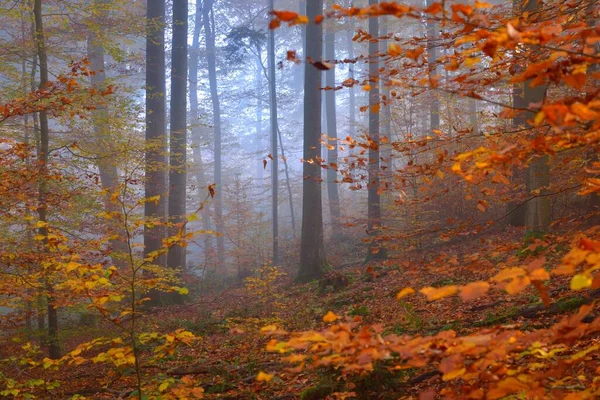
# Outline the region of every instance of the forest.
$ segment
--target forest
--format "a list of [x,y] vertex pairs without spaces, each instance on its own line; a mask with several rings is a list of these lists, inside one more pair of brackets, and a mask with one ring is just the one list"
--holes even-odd
[[600,4],[595,0],[0,0],[0,399],[333,399],[600,399]]

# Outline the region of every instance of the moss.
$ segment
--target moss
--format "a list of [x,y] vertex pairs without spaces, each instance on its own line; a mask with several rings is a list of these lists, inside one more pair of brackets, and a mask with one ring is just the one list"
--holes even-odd
[[361,316],[365,317],[369,315],[370,311],[366,305],[359,305],[361,306],[354,307],[354,306],[350,308],[348,314],[351,316]]
[[316,386],[310,387],[301,392],[300,397],[301,400],[320,400],[325,398],[336,390],[332,385],[326,384],[321,384]]
[[211,394],[221,394],[226,393],[232,390],[236,389],[237,388],[233,385],[229,383],[225,382],[222,382],[211,386],[206,389],[206,393]]
[[578,309],[583,305],[586,303],[586,299],[582,297],[578,296],[577,297],[573,297],[568,299],[564,298],[559,300],[556,304],[556,305],[561,312],[565,312],[573,310]]

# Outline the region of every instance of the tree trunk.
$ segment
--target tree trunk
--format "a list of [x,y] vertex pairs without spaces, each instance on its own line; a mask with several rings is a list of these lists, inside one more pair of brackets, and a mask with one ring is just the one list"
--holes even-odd
[[[144,205],[144,214],[147,221],[164,221],[166,214],[166,185],[167,175],[165,170],[166,166],[166,112],[165,97],[166,93],[165,72],[165,42],[164,38],[165,0],[149,0],[147,5],[146,60],[146,136],[145,199],[161,196],[158,201],[147,201]],[[166,233],[164,225],[158,225],[150,227],[144,225],[144,256],[162,249],[162,242]],[[161,300],[159,291],[151,291],[149,305],[158,305]],[[156,265],[166,266],[166,257],[162,255],[153,261]]]
[[[279,264],[279,242],[278,209],[278,125],[276,86],[275,65],[275,50],[274,29],[269,29],[268,36],[268,65],[269,87],[270,119],[271,153],[273,158],[271,166],[272,202],[272,210],[271,214],[272,222],[272,261],[273,265]],[[274,11],[274,0],[268,0],[269,13]]]
[[302,230],[298,281],[308,281],[319,278],[323,273],[326,263],[326,258],[323,240],[323,225],[321,187],[320,181],[321,169],[317,161],[320,155],[321,115],[321,93],[319,88],[321,83],[321,72],[308,61],[320,61],[322,57],[322,44],[323,30],[322,25],[315,23],[315,17],[323,12],[323,0],[308,0],[307,5],[307,15],[310,21],[306,29],[306,55],[304,93],[304,109],[303,184],[303,203]]
[[[49,135],[49,128],[48,117],[46,111],[39,111],[40,129],[40,147],[38,155],[39,167],[38,202],[38,216],[41,226],[38,232],[43,238],[42,242],[46,253],[49,251],[47,220],[48,205],[47,200],[48,190],[46,178],[48,171]],[[60,346],[58,336],[58,314],[53,294],[55,290],[50,282],[51,278],[46,277],[47,304],[48,326],[48,341],[47,339],[49,359],[57,359],[61,357]],[[48,82],[48,65],[42,14],[42,0],[35,0],[34,7],[35,34],[36,38],[40,70],[40,82],[39,86],[40,90],[45,89]]]
[[[329,138],[328,142],[330,146],[327,152],[328,168],[326,174],[328,198],[332,228],[332,239],[339,240],[342,236],[341,221],[340,200],[338,191],[337,176],[338,153],[337,132],[336,97],[336,91],[330,90],[325,92],[326,114],[326,131]],[[335,59],[335,32],[331,26],[326,30],[325,37],[325,59],[332,63]],[[326,86],[333,88],[335,87],[335,66],[325,72]]]
[[[257,197],[262,195],[263,191],[264,167],[263,161],[265,155],[263,145],[262,119],[263,103],[262,93],[263,87],[263,66],[261,57],[262,53],[261,47],[257,45],[256,73],[255,77],[256,81],[256,94],[257,98],[256,119],[255,127],[256,131],[255,142],[256,140],[256,151],[258,156],[257,163],[257,174],[256,172],[257,182],[256,189]],[[260,211],[264,211],[261,204]]]
[[213,110],[214,138],[214,180],[216,187],[216,193],[214,198],[215,206],[215,220],[217,233],[220,234],[217,238],[217,261],[220,268],[225,268],[225,248],[223,220],[223,204],[222,193],[223,189],[222,178],[222,135],[220,103],[217,84],[216,61],[215,28],[213,8],[214,0],[206,0],[203,9],[204,16],[203,20],[206,38],[206,48],[210,91]]
[[[517,196],[517,200],[508,202],[507,206],[510,213],[508,222],[510,226],[519,227],[525,226],[526,214],[527,207],[521,203]],[[524,97],[524,84],[520,83],[515,83],[512,88],[512,102],[514,108],[522,109],[527,107]],[[525,128],[527,119],[523,113],[519,113],[512,118],[512,126],[515,131]],[[513,172],[513,188],[522,185],[525,179],[525,175],[522,170],[514,169]]]
[[[382,161],[382,176],[383,184],[386,189],[391,185],[392,177],[392,163],[391,159],[392,155],[391,148],[391,113],[390,90],[389,86],[385,83],[382,82],[382,108],[381,135],[384,140],[381,145]],[[388,17],[383,17],[381,27],[381,36],[384,37],[388,35]],[[386,54],[389,41],[387,40],[381,40],[381,53]]]
[[[378,62],[379,44],[377,41],[370,41],[369,46],[369,79],[371,84],[371,88],[369,92],[369,140],[374,144],[369,146],[368,159],[368,225],[367,230],[372,239],[369,246],[366,261],[385,258],[385,253],[378,238],[382,226],[381,207],[381,202],[379,190],[380,186],[380,154],[379,150],[380,140],[380,134],[379,130],[380,118],[378,107],[380,101],[379,80],[379,60]],[[379,22],[377,17],[369,19],[368,30],[371,37],[376,38],[379,36]],[[378,4],[378,0],[369,0],[369,5],[374,5]]]
[[[426,27],[427,33],[427,55],[430,79],[437,74],[437,42],[438,34],[437,30],[438,28],[436,23],[430,19],[427,19]],[[437,130],[440,128],[440,104],[437,95],[433,90],[429,90],[430,104],[430,131]],[[435,1],[433,0],[427,0],[427,6],[430,7]]]
[[[173,0],[172,39],[170,119],[169,186],[169,199],[168,204],[169,222],[174,225],[169,229],[169,236],[177,235],[186,218],[186,199],[187,125],[187,60],[188,0]],[[174,269],[179,268],[186,269],[186,254],[185,247],[177,245],[169,249],[167,257],[167,267]],[[179,303],[183,300],[180,296],[168,296]]]
[[[550,198],[544,195],[550,184],[550,174],[549,159],[547,155],[543,155],[535,158],[530,164],[526,172],[526,187],[529,194],[535,196],[527,203],[526,226],[527,232],[533,233],[546,231],[551,221],[551,213]],[[541,103],[544,99],[547,88],[545,85],[530,88],[530,81],[526,81],[524,87],[524,101],[526,107],[534,103]],[[531,15],[540,8],[540,4],[535,0],[529,0],[526,7],[526,11]],[[526,113],[525,118],[533,118],[533,113]]]
[[[201,146],[201,131],[199,122],[198,83],[199,47],[199,37],[202,24],[202,8],[200,2],[197,1],[192,46],[190,47],[188,69],[190,109],[192,153],[195,166],[195,175],[198,194],[198,208],[208,195],[207,184],[200,146]],[[202,215],[202,225],[203,229],[208,231],[212,230],[212,226],[209,213],[209,208],[206,203],[201,211]],[[205,235],[203,252],[206,254],[210,251],[212,240],[212,235]]]
[[[105,193],[103,199],[106,212],[118,216],[122,211],[117,200],[111,200],[112,195],[120,191],[117,164],[111,134],[108,111],[103,105],[92,111],[92,122],[94,134],[93,144],[98,151],[96,164],[99,171],[101,187]],[[105,50],[101,39],[98,35],[96,29],[89,29],[87,36],[87,55],[90,62],[90,67],[94,74],[90,76],[90,83],[101,90],[106,87],[105,60]],[[120,269],[125,267],[125,256],[128,251],[127,246],[123,239],[125,235],[121,226],[117,226],[121,220],[113,218],[112,226],[108,226],[108,232],[111,236],[116,233],[118,239],[110,239],[111,257],[113,264]],[[106,7],[111,0],[95,0],[94,5],[98,11],[96,22],[101,28],[106,23],[107,11]]]

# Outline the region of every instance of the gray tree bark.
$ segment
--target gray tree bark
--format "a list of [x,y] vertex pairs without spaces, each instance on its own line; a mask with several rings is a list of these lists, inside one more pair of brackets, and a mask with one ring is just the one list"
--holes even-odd
[[220,103],[218,92],[218,87],[216,69],[216,58],[215,29],[213,9],[214,0],[206,0],[204,6],[203,12],[204,16],[203,20],[206,38],[206,45],[208,68],[210,92],[213,109],[214,139],[214,180],[216,187],[216,193],[214,197],[216,230],[219,235],[217,238],[217,258],[218,266],[222,268],[225,266],[225,248],[223,218],[223,205],[222,192],[223,188],[222,179],[222,133]]
[[[169,199],[168,204],[169,222],[174,225],[170,229],[169,235],[174,236],[179,232],[186,218],[187,170],[187,73],[188,69],[187,65],[188,47],[187,41],[188,25],[188,0],[173,0],[172,39],[170,121],[169,184]],[[172,269],[181,268],[186,269],[186,254],[185,247],[177,245],[170,248],[167,255],[167,266]],[[181,296],[168,296],[173,300],[182,301]]]
[[[337,180],[338,149],[337,136],[336,91],[330,90],[325,92],[326,114],[325,119],[327,136],[331,139],[327,142],[333,147],[328,149],[327,153],[328,167],[326,174],[328,198],[332,228],[332,237],[335,241],[341,239],[342,233],[340,203]],[[335,59],[335,32],[331,26],[326,30],[325,37],[325,59],[332,63]],[[326,86],[335,88],[336,71],[334,66],[325,73]]]
[[[165,42],[164,38],[165,0],[148,0],[146,24],[146,113],[145,198],[160,196],[159,202],[149,201],[145,203],[144,215],[147,220],[156,220],[163,221],[166,215],[166,184],[167,180],[166,167],[166,108],[165,97],[166,93],[165,72]],[[144,226],[144,256],[161,249],[166,233],[164,226],[160,225],[151,227]],[[153,290],[150,294],[150,305],[158,305],[160,301],[160,294]],[[153,262],[162,266],[166,265],[166,257],[161,256]]]
[[303,186],[303,206],[300,263],[298,274],[298,281],[309,281],[320,277],[326,267],[326,257],[323,239],[323,227],[322,204],[320,177],[321,172],[317,160],[320,155],[321,117],[321,94],[320,90],[321,76],[320,70],[314,67],[309,61],[320,61],[322,57],[322,44],[323,30],[322,25],[314,23],[316,16],[321,14],[323,9],[323,0],[307,0],[307,15],[310,21],[306,29],[306,55],[304,91],[304,109]]
[[[271,189],[272,201],[271,208],[272,230],[272,264],[276,266],[279,262],[279,236],[278,213],[278,189],[279,185],[278,176],[278,129],[277,99],[276,88],[275,61],[275,41],[274,36],[275,30],[269,28],[268,37],[268,64],[269,88],[270,123],[271,152],[273,159],[271,165]],[[268,6],[270,12],[274,11],[274,0],[268,0]]]
[[[38,232],[43,238],[44,252],[48,252],[48,240],[47,215],[48,207],[47,200],[48,190],[46,178],[48,171],[49,135],[49,129],[48,116],[46,111],[39,111],[40,145],[38,154],[39,164],[38,202],[38,219],[44,225],[39,228]],[[58,312],[55,304],[54,293],[54,289],[50,280],[46,278],[46,287],[48,327],[48,336],[47,341],[49,358],[53,359],[57,359],[61,357],[60,343],[58,337]],[[42,13],[42,4],[41,0],[35,0],[34,5],[34,11],[35,33],[40,71],[40,80],[39,89],[45,89],[48,82],[48,64]]]
[[[369,77],[371,84],[371,88],[369,92],[369,140],[373,142],[373,145],[369,146],[368,159],[368,219],[367,230],[372,239],[368,249],[366,261],[385,258],[385,253],[378,238],[382,226],[381,205],[381,200],[379,191],[380,185],[380,154],[379,150],[380,140],[380,117],[378,106],[380,102],[379,77],[379,43],[376,41],[370,41],[369,46]],[[369,19],[368,28],[369,35],[374,38],[379,37],[379,22],[377,17]],[[369,0],[369,5],[374,5],[378,4],[378,0]]]

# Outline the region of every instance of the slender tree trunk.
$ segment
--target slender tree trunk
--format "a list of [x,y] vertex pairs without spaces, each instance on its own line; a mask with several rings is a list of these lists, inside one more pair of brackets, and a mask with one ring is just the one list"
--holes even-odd
[[[187,42],[188,26],[188,0],[173,0],[171,80],[170,119],[169,199],[168,205],[169,221],[173,225],[170,229],[170,236],[176,235],[180,230],[186,218],[187,172],[187,87],[187,66],[188,46]],[[173,269],[177,268],[186,269],[186,254],[185,247],[177,245],[169,249],[167,257],[167,266]],[[181,296],[174,295],[169,298],[179,303],[184,300]]]
[[[392,155],[391,148],[391,112],[390,89],[387,83],[382,82],[382,109],[381,134],[383,141],[381,145],[382,161],[382,176],[383,184],[387,187],[391,185],[392,171],[392,163],[391,159]],[[381,36],[384,37],[388,35],[388,17],[383,17],[381,27]],[[389,41],[387,40],[381,40],[381,53],[386,54]]]
[[[271,166],[272,194],[272,210],[271,214],[272,222],[272,253],[273,251],[272,261],[273,265],[279,264],[279,237],[278,214],[278,147],[277,143],[278,139],[278,124],[277,105],[276,86],[275,63],[275,45],[274,34],[275,30],[269,28],[268,37],[268,65],[269,85],[270,119],[271,153],[273,158]],[[271,13],[274,9],[274,0],[268,0],[268,6]]]
[[281,131],[278,127],[279,146],[281,151],[281,155],[284,165],[284,169],[286,177],[286,185],[288,193],[292,230],[292,234],[295,240],[296,236],[296,223],[294,205],[293,198],[293,194],[291,186],[291,182],[289,172],[289,168],[285,154],[281,132]]
[[303,206],[300,263],[298,277],[299,281],[309,281],[320,277],[326,266],[326,258],[323,240],[323,221],[320,177],[321,173],[317,160],[320,155],[321,117],[321,93],[319,88],[321,81],[321,72],[308,61],[318,61],[322,59],[322,44],[323,30],[322,25],[314,23],[316,16],[321,14],[323,9],[323,0],[308,0],[307,5],[307,15],[310,21],[306,29],[306,58],[304,92],[304,120],[303,177]]
[[263,99],[262,97],[263,93],[263,66],[261,57],[262,53],[261,47],[257,45],[256,73],[255,77],[256,81],[256,94],[257,98],[256,119],[255,127],[256,131],[255,142],[256,140],[256,151],[258,156],[257,165],[257,195],[262,195],[263,190],[264,166],[263,161],[264,157],[262,123]]
[[[198,192],[198,207],[204,201],[208,193],[204,166],[202,158],[201,145],[201,129],[199,123],[198,82],[199,48],[199,37],[202,25],[202,7],[200,2],[197,2],[196,7],[195,19],[192,46],[190,47],[188,69],[190,109],[192,153],[195,166],[195,175]],[[202,225],[203,229],[208,231],[212,230],[208,204],[205,204],[202,210]],[[212,235],[205,235],[204,246],[203,250],[205,254],[210,251],[212,240]]]
[[225,265],[225,248],[223,220],[223,204],[222,193],[223,189],[222,178],[222,133],[220,103],[218,92],[216,66],[215,28],[213,9],[214,0],[205,0],[204,9],[204,16],[203,20],[206,38],[206,46],[209,80],[211,98],[213,109],[214,139],[214,179],[216,187],[216,193],[214,198],[215,204],[215,215],[216,231],[221,235],[217,237],[217,250],[218,266],[222,269]]
[[[380,243],[378,237],[382,226],[380,190],[380,154],[379,150],[380,140],[380,116],[379,111],[380,95],[379,84],[380,86],[379,73],[379,43],[372,40],[369,44],[369,79],[372,87],[369,93],[369,140],[374,143],[369,148],[368,156],[369,160],[368,177],[368,233],[372,238],[367,255],[367,261],[375,259],[380,259],[385,258],[385,252]],[[369,18],[368,29],[370,36],[376,38],[379,36],[379,23],[378,18]],[[378,0],[369,0],[369,5],[374,5],[378,4]]]
[[[526,187],[529,194],[538,197],[534,197],[527,203],[526,224],[526,228],[527,232],[545,232],[549,226],[551,221],[551,211],[550,198],[544,195],[547,191],[550,184],[550,175],[549,158],[546,154],[535,158],[530,164],[526,171]],[[539,103],[543,101],[548,87],[544,85],[531,88],[528,80],[524,85],[524,100],[527,107],[533,103]],[[541,7],[537,0],[529,0],[525,10],[531,15]],[[533,118],[533,114],[527,113],[525,118]]]
[[[39,112],[40,126],[40,150],[38,154],[39,168],[38,203],[38,216],[41,226],[38,232],[43,238],[44,253],[49,251],[47,220],[48,206],[47,202],[48,186],[46,179],[48,172],[49,134],[49,128],[48,117],[46,111]],[[55,303],[53,286],[51,282],[52,277],[46,277],[47,304],[48,326],[48,350],[49,358],[53,359],[57,359],[61,357],[60,345],[58,337],[58,313]],[[40,69],[40,89],[45,89],[48,82],[48,65],[42,14],[42,4],[41,0],[35,0],[34,5],[34,10],[35,32]]]
[[[164,31],[165,17],[165,0],[148,0],[147,7],[146,30],[146,114],[145,195],[146,199],[159,197],[157,201],[147,201],[144,205],[144,215],[147,220],[163,222],[166,215],[166,188],[167,178],[166,169],[166,118],[165,47]],[[148,227],[147,223],[144,228],[144,256],[162,249],[162,241],[165,237],[166,232],[163,224]],[[161,298],[159,291],[151,291],[149,305],[159,305]],[[157,265],[166,266],[166,257],[162,255],[153,261]]]
[[[342,236],[341,221],[340,200],[338,191],[337,176],[338,154],[337,131],[336,98],[336,91],[330,90],[325,92],[326,116],[325,116],[327,136],[331,139],[328,140],[329,145],[327,153],[328,167],[326,174],[328,199],[332,226],[332,236],[334,240],[339,240]],[[335,59],[335,32],[332,27],[326,29],[325,38],[325,59],[331,62]],[[325,73],[326,86],[333,88],[335,87],[335,66]]]
[[[438,28],[436,23],[430,19],[427,19],[426,25],[427,35],[427,56],[429,68],[430,80],[437,74],[437,42],[438,34],[437,30]],[[437,130],[440,128],[440,105],[438,97],[434,90],[429,90],[430,104],[430,131]],[[430,7],[436,0],[427,0],[427,6]]]
[[[120,190],[119,186],[117,164],[115,159],[114,148],[112,141],[108,111],[103,105],[92,112],[92,122],[94,134],[93,142],[97,149],[98,160],[96,164],[99,171],[101,186],[105,193],[103,199],[106,212],[113,215],[118,215],[121,211],[118,202],[111,199],[113,194]],[[105,50],[101,39],[97,33],[98,29],[89,29],[87,36],[87,54],[90,66],[94,74],[90,76],[90,83],[102,91],[106,87],[105,59]],[[116,233],[118,238],[109,240],[112,262],[120,269],[125,266],[124,257],[128,250],[126,244],[123,240],[124,236],[122,227],[116,226],[121,222],[116,217],[108,221],[113,221],[108,230],[111,236]],[[110,0],[94,0],[94,6],[98,11],[95,23],[102,27],[107,16],[106,6],[110,4]]]

